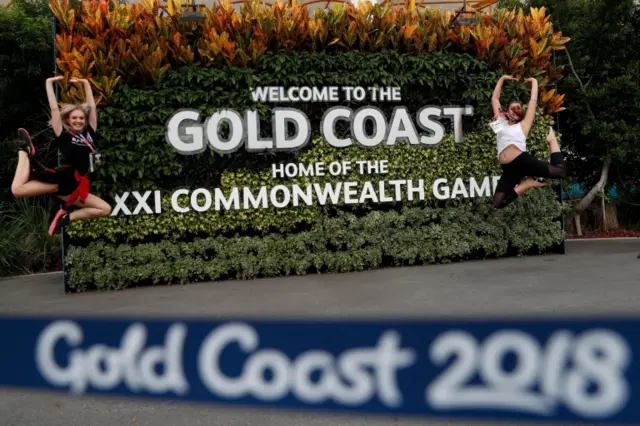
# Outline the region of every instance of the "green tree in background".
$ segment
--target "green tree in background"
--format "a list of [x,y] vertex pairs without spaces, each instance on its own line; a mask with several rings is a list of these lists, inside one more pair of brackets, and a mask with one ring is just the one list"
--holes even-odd
[[46,0],[17,0],[9,7],[0,7],[0,14],[0,91],[0,138],[14,136],[16,127],[40,125],[45,123],[47,119],[45,114],[46,98],[44,80],[53,74],[54,68],[53,33],[52,15]]
[[39,161],[51,164],[56,161],[56,152],[50,149],[48,143],[52,136],[48,128],[48,107],[46,102],[45,81],[54,71],[53,30],[53,16],[46,0],[16,0],[8,7],[0,5],[0,276],[14,275],[20,273],[42,272],[60,268],[60,239],[47,236],[47,230],[53,203],[50,198],[42,197],[15,200],[9,192],[17,161],[16,140],[16,130],[20,127],[28,128],[37,144]]
[[571,166],[568,182],[585,185],[586,195],[572,207],[572,215],[580,215],[608,186],[615,185],[621,198],[630,201],[639,199],[637,191],[640,186],[640,153],[638,116],[640,111],[640,6],[632,0],[529,0],[522,2],[514,0],[500,2],[499,7],[518,7],[527,12],[529,7],[547,7],[556,28],[572,40],[565,50],[556,54],[557,65],[565,66],[565,78],[558,83],[558,90],[565,95],[565,110],[559,114],[563,146]]
[[0,156],[0,184],[2,188],[0,200],[7,199],[17,159],[14,141],[18,127],[27,127],[33,136],[45,131],[44,138],[38,137],[39,159],[52,156],[46,148],[48,111],[46,101],[45,80],[54,73],[53,30],[53,16],[46,0],[16,0],[8,7],[0,7]]

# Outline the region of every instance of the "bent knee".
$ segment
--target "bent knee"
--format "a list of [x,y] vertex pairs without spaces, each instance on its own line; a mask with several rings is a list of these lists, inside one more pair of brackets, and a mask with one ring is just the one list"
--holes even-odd
[[560,177],[566,177],[567,172],[566,167],[565,165],[564,165],[560,167],[561,172]]
[[104,217],[109,216],[112,212],[112,207],[108,204],[105,202],[104,204],[99,207],[100,213],[101,211],[101,216]]
[[22,198],[26,195],[22,189],[21,186],[16,185],[12,185],[11,187],[11,191],[12,195],[16,198]]
[[93,198],[93,196],[91,200],[87,200],[87,204],[82,207],[89,207],[96,211],[95,215],[99,217],[104,217],[110,215],[112,211],[112,207],[105,201],[99,198]]
[[553,167],[551,171],[551,177],[556,178],[562,178],[566,177],[566,167],[563,165],[558,165],[554,166],[551,167]]

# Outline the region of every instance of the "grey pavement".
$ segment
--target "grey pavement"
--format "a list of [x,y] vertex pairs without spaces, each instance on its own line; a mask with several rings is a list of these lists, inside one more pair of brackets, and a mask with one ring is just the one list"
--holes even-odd
[[[229,316],[330,318],[432,317],[445,318],[460,317],[602,315],[637,314],[640,309],[640,239],[633,240],[567,241],[567,254],[463,262],[451,264],[382,269],[357,273],[333,274],[139,288],[110,293],[100,292],[66,295],[62,294],[61,274],[45,274],[0,280],[0,313],[22,315],[55,314],[87,314],[107,316],[125,316],[220,317]],[[61,394],[2,389],[0,393],[0,425],[95,426],[138,425],[163,426],[183,425],[234,426],[372,426],[533,424],[510,422],[429,421],[358,415],[332,415],[309,412],[261,410],[246,408],[237,409],[202,405],[91,397],[78,398]]]

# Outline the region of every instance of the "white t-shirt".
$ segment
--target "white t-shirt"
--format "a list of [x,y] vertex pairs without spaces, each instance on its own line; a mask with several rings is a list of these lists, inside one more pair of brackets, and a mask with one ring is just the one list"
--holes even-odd
[[497,117],[498,125],[493,129],[497,129],[496,135],[497,139],[497,149],[498,155],[510,145],[514,145],[524,152],[526,151],[526,137],[519,122],[518,123],[511,125],[502,117]]

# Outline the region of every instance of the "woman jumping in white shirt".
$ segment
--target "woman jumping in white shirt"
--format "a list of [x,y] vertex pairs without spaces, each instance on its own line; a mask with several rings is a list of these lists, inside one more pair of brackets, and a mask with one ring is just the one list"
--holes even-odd
[[[511,102],[506,111],[501,109],[500,100],[503,82],[509,80],[517,80],[513,77],[508,75],[500,78],[494,90],[492,98],[492,104],[494,116],[492,127],[496,133],[498,156],[503,173],[497,184],[493,200],[494,207],[500,209],[505,207],[522,195],[526,191],[536,187],[546,186],[545,184],[537,181],[532,177],[555,178],[563,178],[566,174],[566,166],[555,135],[551,127],[547,136],[551,152],[550,164],[538,159],[526,151],[526,141],[535,117],[538,94],[538,84],[536,78],[529,78],[524,81],[531,84],[531,94],[526,113],[524,113],[522,105],[518,102]],[[523,181],[524,177],[530,177]]]

